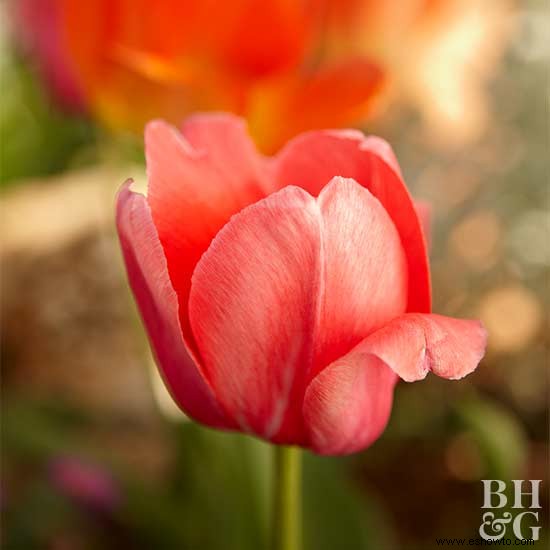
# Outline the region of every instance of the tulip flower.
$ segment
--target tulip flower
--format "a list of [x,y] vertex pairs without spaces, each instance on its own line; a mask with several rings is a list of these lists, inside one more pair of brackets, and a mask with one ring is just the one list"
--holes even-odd
[[233,115],[198,115],[186,121],[181,131],[160,120],[148,124],[145,137],[148,180],[147,197],[131,190],[131,181],[124,185],[117,198],[117,225],[128,277],[162,375],[175,402],[193,419],[210,427],[247,432],[275,444],[273,549],[282,550],[300,549],[299,462],[296,445],[324,455],[348,454],[366,448],[380,436],[389,419],[395,385],[399,379],[411,382],[423,379],[430,371],[446,379],[460,379],[475,369],[484,353],[487,335],[479,322],[431,314],[429,270],[422,222],[427,216],[425,205],[416,210],[389,144],[356,131],[315,131],[295,137],[272,159],[260,155],[247,134],[244,122]]
[[422,223],[406,188],[390,146],[378,137],[366,137],[357,131],[315,131],[295,137],[272,159],[258,155],[242,121],[230,115],[198,115],[186,121],[181,131],[161,121],[151,122],[146,128],[147,197],[132,191],[127,183],[118,195],[117,224],[128,276],[164,380],[177,404],[193,419],[208,426],[250,433],[273,443],[300,446],[325,455],[347,454],[366,448],[382,434],[390,416],[394,386],[399,379],[409,382],[423,379],[430,371],[444,378],[459,379],[474,370],[484,353],[486,333],[478,321],[453,319],[431,313],[429,269]]

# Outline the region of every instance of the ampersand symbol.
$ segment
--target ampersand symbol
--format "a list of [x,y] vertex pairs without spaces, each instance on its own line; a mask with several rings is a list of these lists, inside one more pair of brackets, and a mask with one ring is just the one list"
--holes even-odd
[[[506,524],[510,523],[512,519],[511,513],[507,512],[504,513],[502,518],[496,518],[493,512],[486,512],[482,518],[482,523],[479,529],[479,532],[482,538],[486,540],[498,540],[504,537],[506,530]],[[486,527],[488,526],[491,532],[490,534],[486,532]]]

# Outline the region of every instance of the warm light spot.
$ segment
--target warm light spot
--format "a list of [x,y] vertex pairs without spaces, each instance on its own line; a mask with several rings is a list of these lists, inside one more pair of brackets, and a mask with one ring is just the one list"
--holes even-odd
[[487,0],[480,2],[449,2],[437,25],[427,23],[423,33],[419,33],[414,49],[409,48],[415,57],[401,76],[405,90],[418,105],[422,111],[435,144],[441,146],[459,146],[480,136],[488,121],[486,102],[483,91],[484,84],[490,77],[493,66],[503,49],[503,45],[510,32],[509,3],[503,0],[496,2]]
[[431,202],[434,202],[434,209],[435,213],[438,217],[442,217],[446,212],[454,209],[462,204],[474,195],[483,183],[478,170],[469,169],[463,166],[452,166],[451,170],[448,165],[429,165],[419,176],[415,182],[415,189],[418,195],[429,198]]
[[501,225],[499,220],[493,212],[489,211],[478,211],[465,219],[454,228],[450,237],[450,244],[453,251],[458,257],[472,269],[481,270],[486,269],[494,264],[497,248],[501,234]]
[[489,349],[499,352],[511,352],[520,350],[530,343],[540,326],[543,314],[541,306],[532,292],[521,286],[502,287],[491,292],[482,299],[479,309],[479,316],[484,323],[489,333]]
[[550,248],[548,245],[548,237],[550,229],[550,214],[546,211],[542,209],[535,209],[526,212],[513,224],[508,237],[508,242],[514,253],[523,262],[544,267],[550,264]]

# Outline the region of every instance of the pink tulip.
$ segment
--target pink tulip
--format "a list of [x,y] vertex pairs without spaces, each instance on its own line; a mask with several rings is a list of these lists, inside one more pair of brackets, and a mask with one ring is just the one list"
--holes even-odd
[[132,192],[127,182],[118,195],[117,223],[128,276],[163,377],[175,401],[192,418],[211,427],[246,432],[275,443],[299,445],[321,454],[336,455],[360,451],[379,437],[389,420],[395,383],[400,378],[408,382],[423,379],[429,371],[448,379],[459,379],[473,371],[484,354],[487,334],[479,322],[431,315],[429,269],[422,226],[389,144],[376,137],[366,137],[357,131],[315,131],[295,137],[273,159],[258,155],[241,120],[229,115],[207,115],[190,118],[180,131],[160,121],[151,122],[146,129],[148,197]]

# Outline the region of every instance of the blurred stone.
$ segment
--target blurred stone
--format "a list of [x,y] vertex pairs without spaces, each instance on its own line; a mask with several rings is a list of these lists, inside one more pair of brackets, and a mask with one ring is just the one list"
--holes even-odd
[[484,296],[479,305],[479,316],[485,324],[489,334],[489,349],[498,352],[512,352],[519,351],[530,343],[541,326],[543,315],[542,308],[534,294],[523,286],[515,285],[495,289]]
[[77,238],[90,232],[112,227],[114,211],[114,200],[116,192],[122,183],[130,176],[141,181],[144,176],[144,168],[139,166],[125,166],[114,168],[109,165],[95,167],[68,173],[55,177],[22,182],[16,187],[3,194],[2,201],[2,215],[0,219],[0,230],[2,237],[0,244],[0,255],[22,252],[32,252],[43,254],[59,250]]
[[92,411],[149,421],[158,417],[147,374],[148,347],[130,296],[114,229],[114,193],[124,177],[103,169],[95,169],[34,184],[6,194],[3,203],[5,214],[2,224],[3,239],[0,257],[3,263],[2,292],[2,355],[4,371],[3,386],[28,396],[62,401]]

